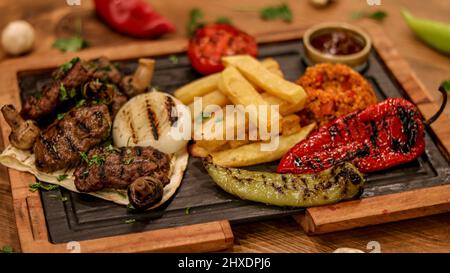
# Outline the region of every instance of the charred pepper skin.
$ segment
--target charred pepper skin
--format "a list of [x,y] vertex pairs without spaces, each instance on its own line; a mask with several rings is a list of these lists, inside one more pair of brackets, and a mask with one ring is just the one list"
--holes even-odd
[[319,172],[341,162],[350,161],[363,173],[379,171],[412,161],[420,156],[425,151],[424,125],[418,109],[410,102],[401,98],[391,98],[358,112],[352,113],[337,119],[315,132],[309,137],[292,148],[282,159],[276,172],[283,173],[292,173],[303,174]]

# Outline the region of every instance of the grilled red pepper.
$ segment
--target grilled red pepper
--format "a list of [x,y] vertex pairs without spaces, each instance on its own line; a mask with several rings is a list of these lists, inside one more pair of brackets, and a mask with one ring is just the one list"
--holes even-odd
[[122,33],[136,37],[143,38],[156,38],[164,34],[176,31],[174,25],[155,11],[146,1],[142,0],[94,0],[97,13],[114,29]]
[[[283,173],[315,173],[345,161],[350,161],[362,172],[374,172],[412,161],[421,155],[425,151],[424,124],[417,108],[407,100],[399,98],[390,98],[382,102],[371,106],[360,112],[355,112],[339,118],[315,132],[309,137],[292,148],[282,159],[276,172]],[[436,119],[441,114],[447,99],[445,90],[441,87],[444,95],[444,103],[438,113],[429,120],[428,124]]]

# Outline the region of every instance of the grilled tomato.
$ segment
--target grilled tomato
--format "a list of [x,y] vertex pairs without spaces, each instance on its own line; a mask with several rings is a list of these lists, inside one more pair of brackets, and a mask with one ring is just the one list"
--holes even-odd
[[248,34],[228,24],[210,24],[198,29],[192,39],[190,40],[188,48],[188,55],[192,65],[199,73],[206,75],[222,71],[224,67],[220,59],[224,56],[247,54],[256,57],[257,53],[257,46],[255,38]]

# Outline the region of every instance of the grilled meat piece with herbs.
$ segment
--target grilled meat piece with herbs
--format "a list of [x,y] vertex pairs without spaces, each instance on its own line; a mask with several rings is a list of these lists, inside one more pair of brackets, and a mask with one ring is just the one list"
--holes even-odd
[[38,138],[34,146],[34,151],[36,159],[36,166],[38,170],[46,172],[51,172],[62,169],[76,166],[80,161],[81,157],[81,153],[89,151],[90,149],[109,137],[112,123],[108,109],[106,105],[101,104],[92,106],[77,108],[65,114],[63,118],[50,125]]
[[104,82],[107,82],[115,84],[119,84],[122,78],[122,75],[118,69],[105,57],[101,57],[90,61],[85,64],[85,68],[90,71],[91,76],[92,74],[92,79],[98,79]]
[[81,192],[88,192],[97,191],[106,188],[125,189],[138,178],[146,176],[150,176],[162,182],[163,185],[167,185],[170,181],[169,177],[171,156],[151,147],[127,147],[115,148],[111,146],[107,147],[98,147],[91,150],[87,155],[83,155],[83,163],[74,171],[75,179],[75,186]]
[[[120,72],[112,65],[108,59],[103,57],[89,61],[85,61],[75,58],[61,66],[53,72],[53,82],[49,85],[45,86],[40,97],[28,97],[21,112],[23,118],[36,120],[54,112],[60,106],[66,102],[70,105],[74,105],[77,99],[89,99],[97,101],[106,96],[114,98],[106,102],[111,105],[111,112],[114,114],[125,102],[127,98],[118,90],[117,85],[121,82],[122,76]],[[88,83],[94,81],[100,84],[102,82],[113,87],[107,95],[100,92],[94,93],[95,97],[85,97],[84,91],[80,96],[80,90],[84,88]],[[104,92],[107,88],[99,90]]]
[[74,58],[69,62],[64,64],[57,70],[53,73],[54,79],[51,85],[46,86],[39,97],[32,96],[28,97],[21,111],[21,116],[27,119],[31,119],[36,120],[53,112],[62,102],[70,99],[76,96],[77,88],[91,77],[89,71],[85,69],[82,61],[78,58]]
[[94,80],[84,84],[82,91],[83,97],[87,99],[96,103],[100,103],[108,105],[113,119],[121,107],[126,103],[128,99],[123,93],[119,91],[116,85],[109,83],[102,82],[98,80]]

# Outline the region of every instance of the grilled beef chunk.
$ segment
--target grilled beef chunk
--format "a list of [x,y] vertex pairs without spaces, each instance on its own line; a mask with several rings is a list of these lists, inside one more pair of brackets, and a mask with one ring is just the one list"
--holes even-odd
[[127,97],[122,93],[118,89],[116,85],[95,80],[84,84],[82,92],[83,92],[83,97],[91,100],[95,100],[101,103],[109,105],[110,112],[112,115],[113,119],[117,113],[122,106],[127,102]]
[[67,64],[71,64],[70,68],[65,68],[67,69],[60,68],[55,75],[56,78],[51,85],[45,87],[40,97],[33,97],[35,96],[28,97],[21,111],[21,116],[26,119],[31,119],[36,120],[53,112],[61,103],[60,89],[62,88],[68,92],[74,88],[76,88],[90,78],[90,73],[84,67],[81,61],[75,59]]
[[104,57],[101,57],[90,61],[86,63],[85,67],[89,70],[92,77],[92,79],[98,79],[105,82],[109,82],[115,84],[119,84],[122,78],[121,74],[116,68],[108,59]]
[[[45,87],[40,97],[28,96],[20,115],[26,119],[31,119],[36,120],[54,112],[66,100],[71,100],[72,106],[75,102],[75,98],[79,89],[87,83],[96,80],[109,83],[116,88],[113,94],[114,99],[110,101],[111,105],[111,110],[113,114],[125,103],[126,97],[115,86],[120,84],[122,77],[121,73],[112,65],[108,59],[103,57],[90,61],[83,61],[78,58],[75,58],[64,64],[53,73],[54,81],[49,85]],[[101,98],[102,93],[98,92],[98,97],[90,98],[96,100]]]
[[110,147],[98,147],[91,150],[83,162],[75,171],[75,186],[81,192],[88,192],[97,191],[105,188],[126,189],[134,181],[138,178],[146,176],[150,176],[166,185],[170,182],[169,176],[171,156],[161,152],[151,147],[128,147],[114,148]]
[[112,121],[106,105],[101,104],[93,106],[77,108],[67,113],[62,120],[57,121],[48,127],[38,138],[34,146],[34,151],[36,159],[36,166],[38,170],[46,172],[52,172],[61,169],[73,167],[79,163],[81,158],[80,153],[88,151],[110,135]]

